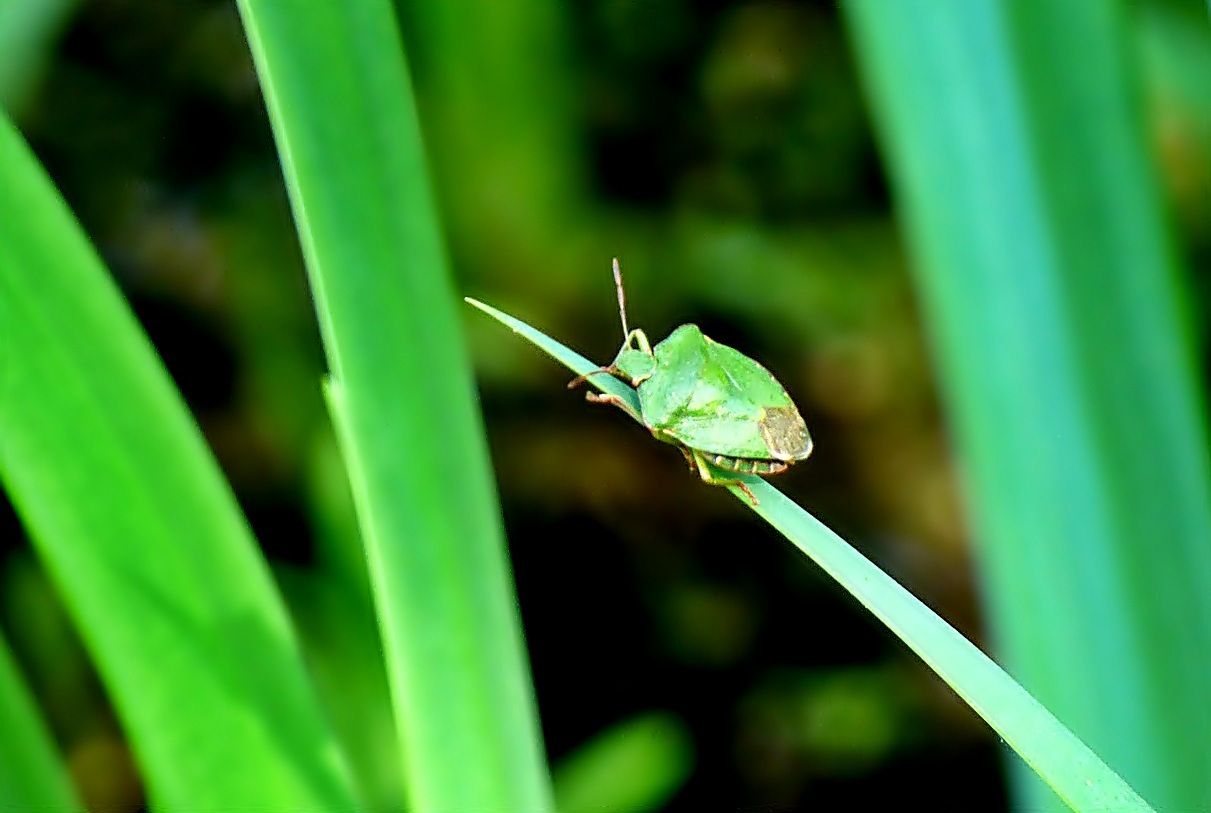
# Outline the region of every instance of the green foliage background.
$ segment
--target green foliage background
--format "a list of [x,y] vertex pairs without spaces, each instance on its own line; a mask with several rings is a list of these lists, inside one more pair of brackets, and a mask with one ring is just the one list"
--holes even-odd
[[[319,295],[321,317],[356,327],[367,308],[388,307],[395,324],[364,338],[363,398],[431,396],[430,432],[365,449],[412,486],[399,516],[453,516],[469,504],[453,484],[474,477],[484,447],[473,417],[434,408],[475,376],[545,743],[565,813],[608,799],[635,810],[907,804],[1006,807],[1002,752],[985,726],[882,628],[734,500],[694,480],[676,452],[562,388],[568,374],[472,312],[453,322],[460,293],[490,301],[594,359],[608,360],[620,342],[608,265],[618,255],[627,276],[631,320],[658,338],[686,320],[764,362],[787,387],[807,417],[818,451],[777,483],[988,650],[1010,655],[1009,667],[1150,800],[1196,798],[1205,752],[1207,607],[1190,595],[1211,595],[1206,522],[1206,304],[1211,294],[1211,26],[1196,0],[1109,3],[1087,38],[1071,2],[1049,15],[981,0],[963,18],[932,18],[913,3],[836,3],[529,0],[507,4],[397,2],[433,196],[390,189],[358,211],[332,198],[334,241],[371,233],[372,258],[346,258],[347,269],[447,267],[454,282],[428,300],[419,288],[360,289],[339,314]],[[164,594],[64,604],[63,584],[101,567],[71,548],[35,554],[13,510],[0,524],[0,627],[16,658],[0,662],[0,758],[15,740],[32,773],[62,770],[37,758],[53,743],[89,809],[180,808],[149,777],[156,763],[204,768],[223,753],[131,753],[139,731],[119,725],[111,703],[154,711],[193,691],[181,678],[232,674],[222,635],[188,637],[163,620],[208,625],[223,616],[205,597],[237,595],[272,619],[273,655],[290,687],[302,662],[313,686],[285,691],[283,735],[325,757],[297,792],[398,810],[405,793],[388,694],[374,606],[410,566],[372,552],[369,577],[345,473],[319,383],[327,372],[351,372],[323,350],[286,187],[246,34],[234,3],[10,0],[0,6],[0,101],[78,218],[202,430],[161,445],[122,383],[95,416],[80,411],[57,471],[90,510],[156,528],[191,509],[168,564],[118,534],[112,544]],[[116,455],[125,431],[168,476],[205,442],[223,470],[203,476],[212,502],[191,507],[152,493],[145,504],[115,505],[87,463]],[[402,91],[394,87],[361,119],[314,103],[302,84],[296,104],[331,141],[324,155],[340,168],[410,138],[400,123],[374,131]],[[157,625],[185,654],[111,648],[111,661],[84,652],[76,630],[121,612]],[[43,334],[18,330],[22,286],[0,286],[0,363],[28,350],[28,337],[85,335],[83,316]],[[1116,88],[1128,101],[1122,121],[1071,105],[1065,89]],[[388,205],[442,229],[443,248],[394,236]],[[1131,748],[1163,741],[1192,762],[1163,777]],[[0,236],[43,206],[6,183]],[[75,344],[84,359],[143,356],[113,324],[106,345]],[[976,291],[960,272],[1000,256],[1005,288]],[[1106,186],[1064,185],[1064,170],[1088,158]],[[1098,411],[1133,386],[1157,411]],[[110,294],[79,290],[68,279],[52,298],[91,307]],[[1091,507],[1035,513],[1041,499],[1068,506],[1075,483]],[[35,387],[74,410],[49,367]],[[978,91],[1001,81],[1017,119]],[[128,675],[128,699],[100,688],[115,673]],[[22,716],[27,688],[48,727]],[[1039,187],[1003,211],[1003,190]],[[271,565],[271,585],[237,509]],[[151,372],[137,386],[170,393]],[[309,246],[313,291],[324,286]],[[1161,248],[1130,253],[1161,234]]]

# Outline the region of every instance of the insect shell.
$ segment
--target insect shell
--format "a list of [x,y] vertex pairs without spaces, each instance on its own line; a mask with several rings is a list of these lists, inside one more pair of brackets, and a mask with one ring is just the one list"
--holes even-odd
[[588,393],[586,397],[592,402],[614,404],[638,420],[658,439],[679,447],[691,468],[708,484],[738,486],[756,506],[758,500],[741,480],[727,478],[728,472],[768,476],[782,472],[795,462],[809,457],[813,446],[803,419],[783,387],[763,366],[734,349],[709,339],[695,324],[684,324],[653,348],[642,329],[628,330],[620,266],[615,258],[613,268],[625,341],[612,364],[569,382],[569,388],[575,388],[591,375],[606,373],[615,375],[637,389],[641,411],[637,414],[627,402],[616,396]]

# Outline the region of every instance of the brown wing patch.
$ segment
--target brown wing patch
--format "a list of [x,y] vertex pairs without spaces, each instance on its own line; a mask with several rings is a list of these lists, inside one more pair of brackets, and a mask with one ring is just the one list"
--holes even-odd
[[769,450],[772,457],[778,460],[789,461],[800,460],[808,457],[812,449],[812,443],[808,434],[805,423],[795,407],[791,406],[766,408],[758,426],[759,431]]

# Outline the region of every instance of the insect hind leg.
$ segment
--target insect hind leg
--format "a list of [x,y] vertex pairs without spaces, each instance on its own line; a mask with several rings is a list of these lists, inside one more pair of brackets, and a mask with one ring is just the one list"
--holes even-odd
[[749,499],[753,506],[759,505],[759,501],[746,484],[738,479],[718,477],[712,469],[712,462],[699,450],[690,450],[689,454],[693,461],[702,480],[709,484],[727,486],[736,485]]

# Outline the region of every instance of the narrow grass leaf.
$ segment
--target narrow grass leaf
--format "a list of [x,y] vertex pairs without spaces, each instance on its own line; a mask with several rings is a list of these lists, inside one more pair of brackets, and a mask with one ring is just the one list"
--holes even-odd
[[[860,553],[762,478],[746,475],[741,477],[760,502],[752,509],[782,533],[863,604],[909,646],[979,714],[1073,810],[1091,813],[1151,811],[1150,806],[1071,732],[973,644]],[[598,366],[520,321],[469,297],[467,302],[501,322],[579,375],[587,374]],[[622,396],[638,409],[636,392],[612,375],[594,375],[587,380],[602,391]],[[728,487],[746,506],[752,504],[737,486]]]
[[233,496],[155,352],[79,227],[15,129],[0,115],[0,322],[0,477],[99,667],[137,757],[154,807],[179,810],[350,810],[354,802],[330,732],[323,723],[281,602]]
[[390,4],[379,0],[317,0],[300,8],[271,0],[241,0],[240,7],[268,106],[305,255],[331,374],[327,397],[349,476],[367,555],[405,764],[405,784],[414,809],[443,811],[543,811],[551,808],[551,793],[482,426],[433,203],[405,59]]

